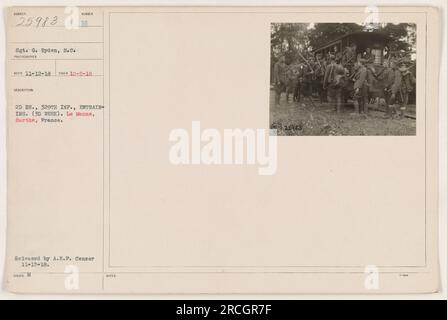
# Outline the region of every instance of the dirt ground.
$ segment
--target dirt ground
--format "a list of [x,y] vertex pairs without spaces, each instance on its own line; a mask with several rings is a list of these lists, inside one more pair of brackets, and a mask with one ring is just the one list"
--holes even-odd
[[285,94],[282,95],[281,103],[280,107],[275,106],[274,99],[274,92],[272,91],[270,95],[270,129],[277,129],[277,134],[281,136],[293,136],[297,135],[308,136],[338,136],[342,135],[353,136],[364,136],[377,135],[384,136],[388,135],[393,136],[416,135],[416,120],[405,117],[400,119],[396,118],[386,119],[383,111],[372,110],[373,106],[371,104],[368,116],[355,113],[352,104],[345,105],[341,113],[336,113],[335,108],[326,103],[321,104],[314,98],[314,107],[308,100],[301,98],[301,101],[290,104],[285,101]]

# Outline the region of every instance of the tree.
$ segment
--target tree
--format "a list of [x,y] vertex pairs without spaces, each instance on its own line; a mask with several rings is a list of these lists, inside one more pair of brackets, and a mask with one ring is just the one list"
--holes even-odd
[[393,41],[393,50],[409,52],[410,51],[415,50],[416,36],[416,25],[409,23],[400,23],[398,24],[388,23],[379,27],[379,31],[387,34]]
[[402,23],[398,24],[386,23],[361,24],[353,23],[318,23],[314,24],[298,23],[271,23],[271,65],[273,66],[280,55],[285,55],[286,63],[298,60],[302,60],[302,56],[306,57],[312,51],[338,38],[354,32],[362,31],[373,32],[381,32],[387,34],[392,40],[389,45],[389,50],[393,52],[399,52],[405,55],[415,51],[416,41],[416,25],[409,23]]
[[303,50],[303,48],[307,42],[307,28],[308,24],[294,23],[273,23],[271,26],[271,57],[272,61],[276,61],[280,55],[285,55],[287,62],[293,61],[297,58],[298,54],[297,52]]

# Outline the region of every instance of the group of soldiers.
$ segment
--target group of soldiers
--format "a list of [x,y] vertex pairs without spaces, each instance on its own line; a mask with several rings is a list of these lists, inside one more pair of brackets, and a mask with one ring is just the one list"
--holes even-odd
[[329,102],[337,112],[341,112],[343,105],[351,98],[353,102],[355,112],[359,113],[368,114],[368,103],[372,99],[384,105],[386,109],[385,117],[393,117],[402,118],[405,114],[409,96],[413,92],[415,85],[415,78],[410,69],[411,61],[401,57],[389,57],[384,59],[383,63],[378,64],[370,48],[358,54],[356,45],[353,44],[340,53],[336,48],[324,56],[320,53],[306,58],[300,54],[298,59],[287,65],[284,56],[280,56],[274,66],[273,75],[275,94],[275,103],[279,107],[281,94],[285,92],[287,103],[298,102],[302,99],[307,100],[315,107],[312,97],[315,93],[321,104]]

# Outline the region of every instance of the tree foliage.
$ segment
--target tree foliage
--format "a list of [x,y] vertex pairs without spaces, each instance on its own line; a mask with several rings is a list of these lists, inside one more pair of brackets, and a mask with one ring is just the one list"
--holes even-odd
[[289,23],[273,23],[271,26],[271,56],[276,59],[280,55],[285,55],[287,62],[295,58],[298,54],[297,52],[303,50],[303,46],[307,43],[307,24]]
[[416,28],[415,24],[402,23],[398,24],[371,24],[365,25],[353,23],[318,23],[314,24],[294,23],[273,23],[271,26],[271,53],[272,65],[280,55],[285,55],[287,63],[298,59],[302,56],[308,56],[311,51],[322,46],[335,39],[347,34],[358,31],[381,32],[386,33],[392,40],[392,50],[405,51],[415,51],[416,37]]
[[416,25],[414,24],[405,23],[395,24],[390,23],[383,25],[379,26],[378,30],[381,32],[386,33],[389,37],[393,39],[392,46],[394,50],[409,51],[415,50],[416,40]]

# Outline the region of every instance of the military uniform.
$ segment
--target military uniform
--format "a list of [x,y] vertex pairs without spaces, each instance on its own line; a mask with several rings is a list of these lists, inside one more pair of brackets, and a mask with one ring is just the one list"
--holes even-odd
[[312,95],[313,90],[314,72],[313,67],[307,64],[303,66],[302,71],[302,93],[304,97],[311,97]]
[[393,104],[398,100],[400,103],[400,115],[402,118],[405,114],[405,112],[408,102],[409,94],[414,90],[414,86],[416,82],[415,78],[411,72],[405,68],[403,69],[399,69],[395,74],[395,79],[392,92]]
[[335,104],[336,112],[341,112],[342,102],[343,79],[342,78],[345,74],[344,68],[339,64],[333,62],[327,66],[324,77],[323,82],[323,88],[327,90],[327,95],[329,103]]
[[293,72],[295,79],[294,83],[295,83],[293,94],[293,100],[298,102],[299,100],[300,102],[301,90],[301,84],[302,78],[301,80],[302,74],[302,65],[299,63],[295,63],[293,66]]
[[297,85],[299,72],[299,65],[296,63],[292,63],[294,64],[289,65],[287,69],[286,75],[287,79],[287,88],[286,90],[287,100],[289,99],[289,95],[292,94],[293,96],[292,100],[295,100],[295,93]]
[[294,83],[294,77],[293,72],[292,65],[290,65],[286,67],[286,102],[289,102],[289,94],[292,93],[293,93]]
[[287,67],[284,61],[278,60],[280,61],[276,62],[274,66],[273,79],[275,86],[275,101],[276,105],[280,105],[280,99],[281,93],[286,91],[286,82],[287,78],[286,75]]
[[368,72],[365,66],[359,65],[355,71],[353,79],[354,81],[354,104],[356,112],[364,113],[367,114],[368,112],[368,81],[367,83]]
[[401,90],[403,97],[403,110],[405,110],[408,104],[408,99],[410,94],[413,92],[415,84],[416,84],[416,80],[411,72],[412,71],[406,70],[402,72],[401,71],[402,81]]
[[313,86],[317,93],[321,104],[324,102],[324,95],[323,84],[325,71],[324,66],[319,60],[315,65],[315,78]]
[[376,72],[374,65],[375,61],[375,57],[373,53],[371,52],[365,52],[361,58],[363,61],[364,66],[373,74],[374,74],[375,76]]
[[386,116],[388,117],[390,116],[392,112],[392,108],[390,107],[391,101],[392,91],[392,87],[394,83],[396,76],[396,72],[399,72],[398,71],[389,66],[386,66],[380,75],[378,75],[378,83],[382,84],[383,88],[382,87],[383,93],[383,97],[385,100]]

